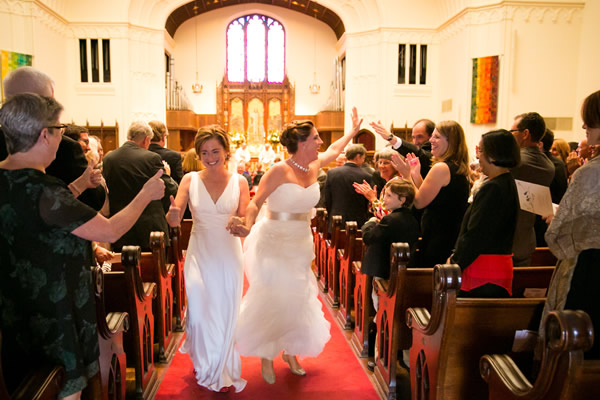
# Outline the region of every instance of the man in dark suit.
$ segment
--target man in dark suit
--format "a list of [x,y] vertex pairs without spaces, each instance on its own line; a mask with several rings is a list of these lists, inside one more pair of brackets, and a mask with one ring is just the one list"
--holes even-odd
[[[568,186],[566,165],[561,159],[552,155],[551,150],[554,139],[554,134],[550,129],[546,129],[545,134],[539,144],[540,149],[552,163],[554,166],[555,174],[550,186],[550,191],[553,204],[559,204]],[[541,216],[536,215],[535,229],[536,235],[536,245],[539,247],[547,247],[544,236],[548,226]]]
[[[371,182],[371,176],[360,167],[366,159],[366,148],[361,144],[351,144],[346,151],[347,162],[341,166],[328,171],[324,189],[325,208],[326,208],[329,216],[339,215],[342,216],[342,223],[349,221],[356,221],[359,227],[369,219],[368,202],[364,196],[356,192],[353,186],[355,182],[361,183],[364,181]],[[331,218],[329,218],[330,222],[329,229],[331,233]]]
[[178,185],[183,177],[182,160],[180,153],[165,147],[166,142],[166,138],[168,135],[168,131],[166,125],[160,121],[153,120],[148,123],[152,130],[153,134],[150,145],[147,149],[158,154],[162,160],[166,161],[170,168],[170,172],[169,174]]
[[391,146],[402,155],[405,156],[410,153],[415,154],[419,159],[421,166],[420,174],[424,179],[431,167],[432,154],[431,153],[431,145],[429,140],[435,128],[435,123],[428,119],[419,119],[413,126],[411,134],[414,143],[408,142],[399,138],[392,134],[379,122],[372,122],[371,125],[376,132],[383,138],[390,143]]
[[[108,187],[110,212],[111,217],[123,209],[140,191],[147,180],[156,174],[158,170],[164,168],[161,157],[157,154],[147,150],[153,135],[152,129],[147,123],[138,121],[132,123],[128,130],[127,140],[122,146],[106,155],[103,161],[103,174]],[[149,238],[151,231],[163,231],[168,238],[168,227],[165,216],[170,204],[169,196],[175,196],[177,191],[177,184],[170,176],[163,174],[162,178],[165,184],[165,192],[162,202],[157,200],[150,202],[133,227],[117,241],[112,244],[113,251],[120,252],[123,245],[140,245],[143,251],[150,251]]]
[[[554,177],[555,171],[554,165],[541,151],[538,144],[544,135],[546,130],[545,122],[541,115],[535,112],[531,112],[516,116],[511,131],[521,149],[521,164],[511,170],[514,179],[549,187]],[[520,209],[518,213],[517,225],[513,242],[513,266],[527,266],[531,264],[531,256],[535,250],[536,240],[534,227],[535,221],[535,214]]]

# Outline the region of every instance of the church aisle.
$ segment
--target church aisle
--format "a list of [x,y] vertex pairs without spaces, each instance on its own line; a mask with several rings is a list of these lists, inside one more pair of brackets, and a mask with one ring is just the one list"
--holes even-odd
[[259,359],[254,357],[242,357],[242,376],[249,381],[246,387],[241,393],[216,393],[198,386],[194,380],[192,363],[188,355],[177,352],[171,364],[165,373],[155,399],[162,400],[179,399],[183,400],[192,399],[196,400],[233,398],[241,400],[258,399],[346,400],[350,399],[373,400],[379,399],[370,377],[371,373],[366,370],[364,363],[355,356],[348,342],[349,333],[342,330],[332,317],[331,310],[325,305],[325,316],[331,324],[331,338],[320,357],[300,360],[307,373],[305,377],[293,375],[280,356],[274,360],[274,364],[277,380],[274,385],[268,385],[261,377]]

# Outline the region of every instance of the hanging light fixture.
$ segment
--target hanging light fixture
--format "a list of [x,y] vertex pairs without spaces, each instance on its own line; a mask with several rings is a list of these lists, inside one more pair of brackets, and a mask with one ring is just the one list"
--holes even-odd
[[197,18],[198,7],[196,3],[193,8],[194,13],[195,25],[195,55],[196,77],[195,82],[192,86],[192,90],[194,94],[198,94],[202,93],[203,87],[199,82],[198,73],[198,48],[197,39],[198,35],[197,30],[197,23],[198,25]]

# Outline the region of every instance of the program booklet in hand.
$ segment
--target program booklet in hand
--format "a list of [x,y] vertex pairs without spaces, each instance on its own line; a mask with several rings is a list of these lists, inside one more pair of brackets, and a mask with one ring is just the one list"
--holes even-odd
[[553,214],[552,200],[549,187],[536,184],[520,180],[515,180],[517,188],[519,199],[521,209],[538,215],[545,216]]

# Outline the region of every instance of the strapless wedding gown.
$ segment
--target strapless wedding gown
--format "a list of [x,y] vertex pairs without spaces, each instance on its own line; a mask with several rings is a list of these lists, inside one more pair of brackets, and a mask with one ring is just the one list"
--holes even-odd
[[317,182],[306,188],[296,184],[286,183],[276,188],[267,200],[267,209],[266,216],[256,223],[244,243],[244,263],[246,276],[249,282],[249,288],[243,299],[236,334],[236,341],[238,349],[242,355],[274,359],[283,349],[288,354],[313,357],[319,355],[330,338],[330,324],[325,318],[318,296],[318,290],[315,277],[311,270],[311,265],[314,258],[314,248],[310,225],[309,215],[319,198],[319,186]]
[[214,391],[218,391],[224,387],[234,385],[236,392],[243,390],[247,382],[241,378],[241,361],[240,356],[234,345],[235,329],[238,318],[243,286],[242,248],[240,239],[230,234],[225,228],[229,218],[238,208],[240,191],[238,174],[233,174],[224,191],[217,201],[213,202],[198,173],[194,172],[191,180],[189,192],[189,206],[194,220],[184,266],[185,283],[188,305],[185,341],[180,350],[183,353],[188,353],[193,362],[197,383]]

